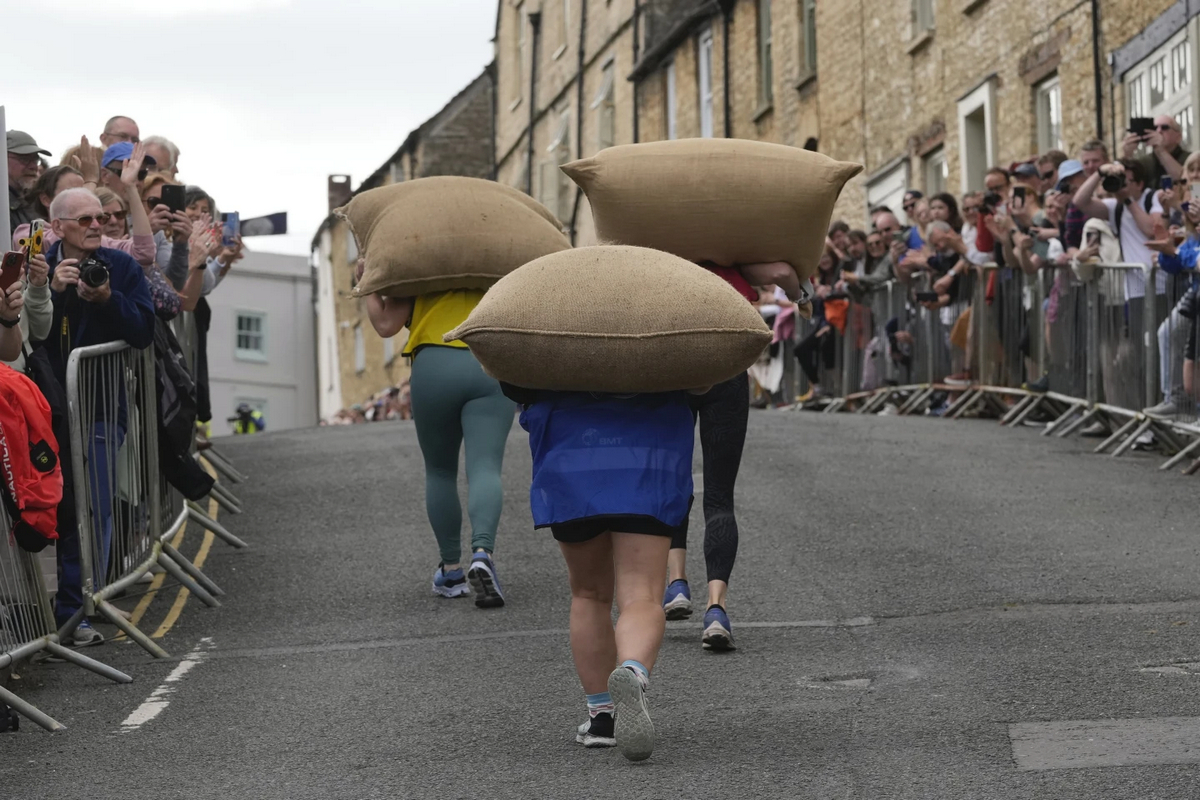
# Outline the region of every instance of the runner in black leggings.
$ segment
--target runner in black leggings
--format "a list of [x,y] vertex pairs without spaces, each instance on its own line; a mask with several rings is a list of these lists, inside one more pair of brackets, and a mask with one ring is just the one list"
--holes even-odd
[[[724,607],[726,594],[738,547],[738,529],[734,506],[734,489],[746,436],[749,408],[749,386],[747,374],[743,374],[716,386],[706,394],[692,397],[692,407],[699,420],[701,445],[703,453],[703,506],[705,521],[705,537],[704,550],[709,584],[708,607],[704,621],[703,645],[708,650],[734,650],[730,623]],[[673,537],[669,559],[669,583],[664,604],[669,619],[682,619],[691,615],[690,596],[685,571],[688,524],[686,518]]]
[[[703,645],[705,649],[723,651],[735,649],[729,620],[725,607],[728,584],[737,554],[739,534],[734,505],[734,491],[746,436],[749,411],[749,379],[745,372],[691,399],[693,411],[698,418],[703,459],[703,506],[705,521],[705,555],[708,583],[708,606],[704,619]],[[692,614],[690,591],[686,576],[686,554],[688,523],[686,518],[673,537],[668,563],[669,583],[662,603],[668,619],[685,619]],[[792,275],[792,268],[784,263],[750,265],[736,269],[702,265],[726,280],[749,300],[757,294],[750,284],[761,285]],[[800,291],[794,277],[785,289],[793,299]],[[775,268],[783,268],[786,275],[779,276]]]

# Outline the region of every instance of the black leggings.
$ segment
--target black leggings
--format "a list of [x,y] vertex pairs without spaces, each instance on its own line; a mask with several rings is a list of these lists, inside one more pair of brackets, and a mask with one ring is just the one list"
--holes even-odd
[[[749,385],[747,373],[743,373],[725,382],[717,385],[706,394],[693,399],[693,408],[699,419],[700,437],[703,454],[703,507],[705,519],[705,540],[704,549],[708,581],[729,581],[738,550],[738,529],[734,508],[734,489],[746,436],[749,411]],[[672,538],[672,549],[686,549],[689,520],[685,519]]]
[[833,329],[829,329],[823,336],[819,335],[820,330],[811,333],[797,345],[795,352],[796,357],[810,384],[818,384],[820,376],[820,361],[823,359],[825,370],[833,369],[836,361],[835,337]]

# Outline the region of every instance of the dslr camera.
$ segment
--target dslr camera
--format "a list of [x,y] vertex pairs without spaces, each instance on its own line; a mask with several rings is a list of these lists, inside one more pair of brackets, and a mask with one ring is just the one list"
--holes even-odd
[[986,214],[995,214],[997,207],[1003,204],[1003,198],[997,192],[989,191],[983,195],[982,201],[983,211]]
[[107,264],[93,256],[83,260],[78,267],[80,274],[80,281],[91,288],[97,288],[108,282],[110,278],[110,272]]
[[1124,171],[1118,174],[1111,174],[1105,173],[1102,178],[1101,185],[1106,193],[1113,195],[1125,188],[1126,183]]

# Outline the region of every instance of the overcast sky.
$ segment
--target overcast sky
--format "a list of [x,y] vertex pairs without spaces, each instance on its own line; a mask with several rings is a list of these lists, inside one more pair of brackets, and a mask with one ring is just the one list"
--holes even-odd
[[[435,113],[490,62],[497,0],[202,0],[107,0],[92,7],[78,0],[40,0],[35,7],[20,7],[22,22],[13,3],[0,2],[0,29],[7,31],[0,55],[0,104],[6,107],[7,127],[28,131],[55,157],[85,134],[96,145],[106,119],[118,113],[136,119],[143,136],[162,134],[181,147],[180,178],[205,188],[225,211],[238,211],[243,218],[288,210],[290,235],[248,240],[250,248],[273,252],[307,253],[310,240],[327,211],[326,175],[348,172],[355,186],[393,153],[409,132]],[[27,35],[14,35],[27,23]]]

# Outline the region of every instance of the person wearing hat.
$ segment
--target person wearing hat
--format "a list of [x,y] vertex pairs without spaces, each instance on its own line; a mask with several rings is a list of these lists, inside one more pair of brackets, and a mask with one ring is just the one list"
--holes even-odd
[[[134,152],[134,145],[128,142],[118,142],[107,147],[102,156],[100,176],[101,184],[124,197],[127,187],[120,181],[125,162],[131,158]],[[155,159],[146,152],[142,158],[142,166],[137,176],[139,186],[156,164]]]
[[1016,184],[1027,188],[1025,207],[1041,209],[1042,192],[1041,187],[1041,178],[1036,165],[1032,162],[1025,162],[1015,165],[1011,172],[1012,177]]
[[[1064,225],[1063,244],[1070,255],[1072,251],[1077,251],[1082,247],[1083,229],[1089,217],[1086,213],[1076,206],[1072,199],[1067,209]],[[1072,198],[1087,178],[1082,162],[1076,159],[1069,159],[1061,163],[1057,171],[1059,179],[1056,189]]]
[[40,147],[31,135],[23,131],[9,130],[6,135],[9,204],[10,218],[10,231],[14,230],[20,225],[30,223],[38,217],[27,200],[27,194],[39,177],[39,164],[41,155],[50,156],[50,152]]

